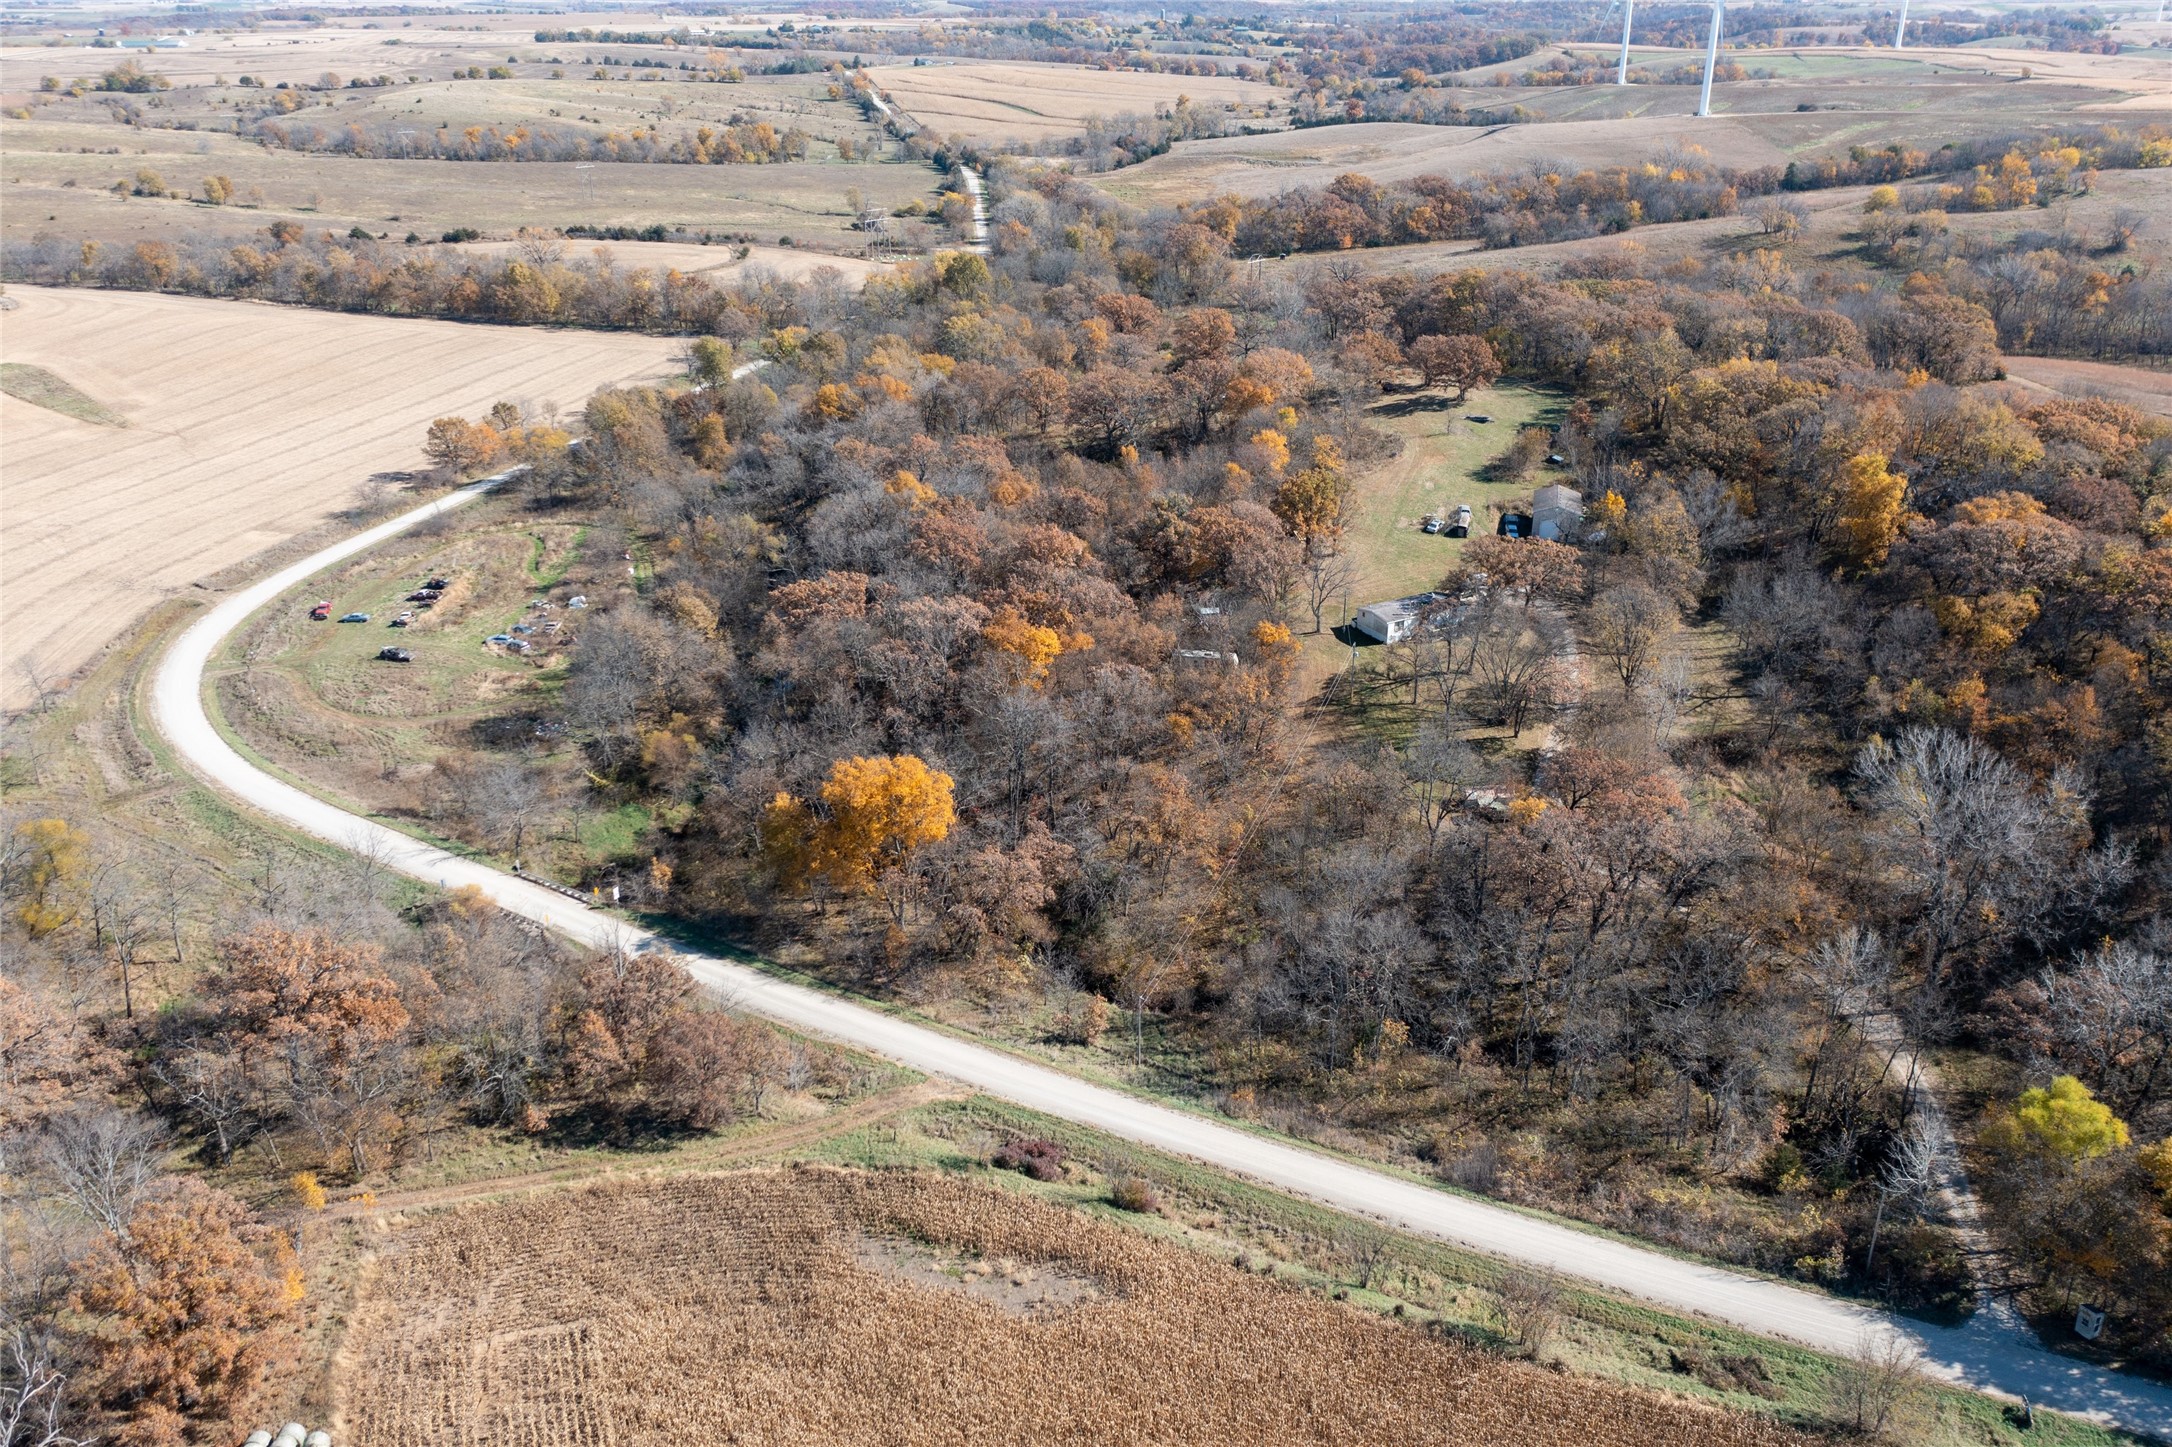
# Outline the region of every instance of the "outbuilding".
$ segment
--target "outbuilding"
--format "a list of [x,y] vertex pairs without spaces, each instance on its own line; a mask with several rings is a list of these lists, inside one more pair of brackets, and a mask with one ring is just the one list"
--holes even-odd
[[1584,510],[1582,494],[1576,489],[1553,483],[1535,490],[1532,512],[1532,535],[1542,539],[1558,541],[1573,536],[1580,528]]
[[1428,592],[1398,599],[1368,604],[1357,610],[1351,622],[1359,631],[1381,643],[1397,643],[1409,637],[1427,611],[1444,600],[1441,594]]

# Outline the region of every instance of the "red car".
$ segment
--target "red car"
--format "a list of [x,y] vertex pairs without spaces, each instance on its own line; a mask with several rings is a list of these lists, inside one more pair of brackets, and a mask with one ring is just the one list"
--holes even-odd
[[321,601],[310,610],[309,616],[315,621],[325,621],[329,619],[332,605],[330,600]]

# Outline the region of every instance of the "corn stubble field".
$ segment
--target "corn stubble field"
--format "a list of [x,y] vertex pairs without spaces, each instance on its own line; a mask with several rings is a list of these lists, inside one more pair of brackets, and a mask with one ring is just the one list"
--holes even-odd
[[1479,1443],[1539,1447],[1768,1447],[1809,1440],[1767,1424],[1479,1354],[1407,1326],[1311,1297],[1078,1213],[959,1180],[924,1174],[806,1167],[596,1186],[396,1225],[366,1268],[337,1374],[338,1440],[359,1447],[616,1447],[620,1444],[957,1443]]

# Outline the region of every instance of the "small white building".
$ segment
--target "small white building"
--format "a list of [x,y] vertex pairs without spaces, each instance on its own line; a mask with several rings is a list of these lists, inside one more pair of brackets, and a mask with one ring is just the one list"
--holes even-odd
[[1573,535],[1579,529],[1584,511],[1582,494],[1577,490],[1560,484],[1551,484],[1535,490],[1532,511],[1532,535],[1541,539],[1558,541]]
[[1369,604],[1357,610],[1352,622],[1359,631],[1382,643],[1397,643],[1409,637],[1427,611],[1443,600],[1440,594],[1429,592],[1397,599]]

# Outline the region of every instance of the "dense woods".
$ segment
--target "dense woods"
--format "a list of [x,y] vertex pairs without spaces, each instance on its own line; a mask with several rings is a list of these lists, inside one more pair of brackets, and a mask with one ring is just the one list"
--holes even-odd
[[[912,997],[1038,1002],[1056,1040],[1118,1032],[1144,1071],[1244,1113],[1409,1154],[1449,1179],[1750,1263],[1916,1304],[1961,1303],[1971,1283],[1932,1197],[1916,1081],[1890,1066],[1900,1041],[1977,1051],[2112,1122],[2076,1138],[2030,1125],[2053,1107],[2015,1094],[1990,1104],[1977,1163],[2037,1308],[2109,1300],[2131,1350],[2165,1350],[2162,1036],[2171,1002],[2163,956],[2167,430],[2120,403],[2036,398],[1998,388],[1998,330],[1965,263],[1869,293],[1796,273],[1774,252],[1709,267],[1646,268],[1632,249],[1547,278],[1508,272],[1389,278],[1334,265],[1258,279],[1232,267],[1197,213],[1132,220],[1059,173],[1041,173],[997,206],[995,254],[910,265],[862,294],[775,290],[773,325],[741,346],[767,368],[737,383],[601,395],[587,410],[590,445],[538,470],[537,505],[604,507],[653,549],[655,577],[588,627],[568,678],[563,712],[596,775],[655,806],[664,906],[814,952],[843,979]],[[1339,582],[1350,488],[1390,444],[1362,410],[1383,389],[1453,379],[1459,356],[1573,397],[1555,446],[1593,502],[1578,540],[1474,545],[1434,628],[1309,696],[1295,647]],[[1732,645],[1725,682],[1688,677],[1678,642],[1687,626],[1720,627]],[[1408,699],[1416,733],[1384,738],[1362,722],[1383,697]],[[1552,723],[1556,748],[1502,750],[1497,732]],[[2124,1220],[2116,1260],[2067,1222]]]

